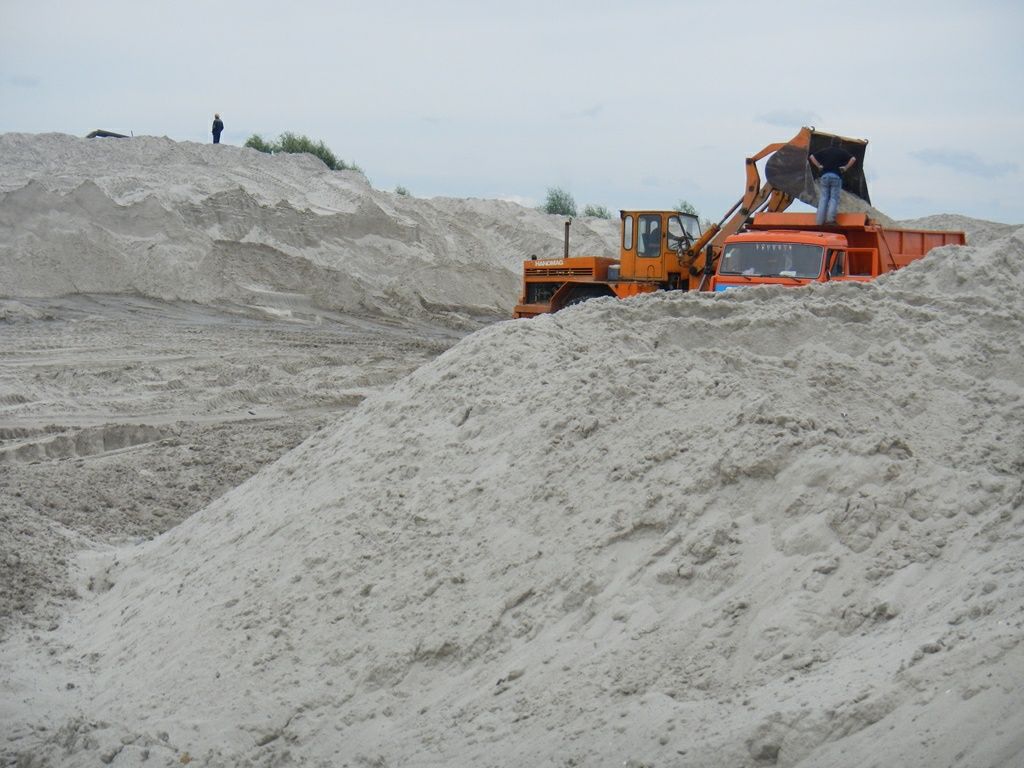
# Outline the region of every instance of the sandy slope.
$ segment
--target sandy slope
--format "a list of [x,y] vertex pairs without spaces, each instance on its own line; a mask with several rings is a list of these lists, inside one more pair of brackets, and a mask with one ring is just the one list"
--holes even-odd
[[[176,142],[154,137],[91,140],[62,135],[0,134],[0,295],[11,297],[62,295],[68,293],[135,293],[155,298],[203,302],[228,301],[288,309],[297,298],[330,310],[408,317],[414,315],[434,322],[445,313],[506,313],[517,298],[519,265],[525,257],[562,254],[563,219],[502,201],[425,200],[373,190],[361,173],[331,171],[312,155],[269,155],[239,147]],[[606,256],[616,251],[617,222],[583,218],[575,220],[571,238],[575,251]]]
[[441,327],[324,313],[277,316],[242,308],[171,304],[135,297],[75,296],[58,299],[0,300],[0,340],[0,522],[5,533],[0,540],[0,638],[16,625],[49,626],[71,590],[66,571],[68,556],[78,548],[149,538],[169,529],[288,450],[375,391],[434,357],[465,333]]
[[88,560],[82,577],[94,593],[52,634],[5,645],[4,662],[28,662],[43,691],[19,693],[40,704],[57,681],[73,683],[45,718],[55,736],[32,753],[83,766],[105,751],[171,764],[186,752],[207,764],[438,765],[1011,765],[1023,755],[1022,691],[1024,392],[1021,298],[1024,240],[1019,234],[981,249],[948,249],[876,285],[821,286],[804,291],[757,289],[724,297],[660,295],[622,304],[607,300],[535,321],[502,323],[474,334],[153,543]]
[[[148,136],[127,140],[89,140],[58,134],[0,135],[0,298],[0,327],[0,492],[0,517],[10,534],[0,539],[0,637],[16,622],[47,626],[70,591],[64,571],[67,555],[83,545],[151,537],[173,526],[361,400],[367,393],[400,377],[483,323],[507,316],[517,297],[519,263],[531,253],[561,253],[564,221],[502,201],[421,200],[373,190],[361,174],[331,172],[313,156],[269,156],[239,147],[199,145]],[[613,222],[576,220],[573,244],[609,254],[616,238]]]
[[[211,307],[92,298],[6,302],[0,332],[20,350],[1,367],[5,415],[24,419],[1,467],[52,469],[63,450],[71,467],[55,484],[95,506],[109,483],[72,485],[75,467],[158,447],[159,458],[125,465],[154,472],[161,462],[194,483],[174,439],[114,427],[115,420],[162,430],[188,412],[184,428],[197,430],[207,416],[219,429],[283,402],[262,424],[281,427],[291,413],[317,420],[309,439],[241,484],[225,474],[179,490],[181,498],[211,498],[219,481],[231,489],[153,541],[96,547],[114,538],[87,528],[95,511],[69,512],[69,533],[38,529],[41,542],[67,537],[65,552],[88,543],[74,574],[43,623],[0,643],[0,757],[26,765],[493,766],[1015,766],[1024,761],[1024,484],[1024,231],[965,221],[989,238],[980,247],[948,248],[873,284],[598,300],[546,318],[492,324],[451,345],[460,331],[387,321],[383,305],[369,319],[319,310],[270,320],[250,304]],[[43,413],[103,434],[49,444]],[[38,502],[44,478],[21,473],[8,510]],[[48,553],[24,536],[5,555],[43,564]],[[73,505],[59,495],[40,519],[57,528]],[[446,211],[492,211],[487,201],[444,201]],[[435,316],[445,325],[478,309],[463,302]],[[124,527],[153,511],[143,502],[139,515],[106,515]],[[252,432],[237,448],[240,458],[265,439]],[[411,349],[407,377],[389,355]],[[115,483],[107,508],[132,494]],[[355,391],[366,398],[354,407],[335,399]],[[197,467],[216,465],[216,440]],[[313,187],[320,206],[335,182]],[[354,382],[379,369],[374,387]],[[86,453],[109,438],[114,451]],[[239,458],[239,474],[261,465]]]

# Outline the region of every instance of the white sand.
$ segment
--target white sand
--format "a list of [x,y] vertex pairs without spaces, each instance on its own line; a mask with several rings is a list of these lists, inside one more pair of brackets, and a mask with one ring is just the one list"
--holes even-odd
[[[419,199],[373,190],[357,172],[333,172],[311,155],[272,156],[240,147],[174,142],[165,138],[141,137],[128,140],[80,139],[64,135],[1,134],[0,231],[11,234],[0,239],[0,297],[57,296],[72,293],[135,293],[157,298],[208,303],[228,301],[287,310],[311,300],[318,308],[436,320],[445,313],[505,313],[519,286],[519,264],[531,255],[554,256],[563,254],[563,220],[512,203],[445,199]],[[616,254],[618,221],[582,218],[573,223],[571,240],[573,251],[601,255]]]
[[[474,332],[400,381],[378,387],[295,449],[151,542],[85,551],[73,576],[77,594],[50,626],[14,631],[0,647],[0,721],[8,725],[0,756],[27,765],[159,765],[540,766],[1014,766],[1024,764],[1024,298],[1024,230],[972,222],[990,241],[977,247],[948,248],[873,284],[600,300],[531,321],[504,321]],[[6,311],[30,329],[44,326],[48,306],[21,300]],[[443,207],[498,218],[499,203],[445,201]],[[490,303],[466,299],[444,304],[443,319]],[[258,219],[275,200],[249,192],[258,208],[237,208]],[[450,255],[437,279],[469,267]],[[7,245],[0,264],[11,275],[12,249]],[[300,258],[318,251],[316,234]]]

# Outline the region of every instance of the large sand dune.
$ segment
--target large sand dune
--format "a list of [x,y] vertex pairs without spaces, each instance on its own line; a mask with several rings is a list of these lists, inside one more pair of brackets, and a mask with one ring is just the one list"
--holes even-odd
[[[88,140],[62,135],[1,135],[0,222],[0,296],[57,296],[69,293],[136,293],[156,298],[207,303],[221,301],[289,308],[300,298],[330,310],[435,319],[443,313],[506,313],[516,299],[518,265],[531,255],[561,255],[563,248],[562,220],[509,202],[414,198],[376,190],[358,172],[333,172],[312,155],[270,155],[239,147],[176,142],[156,137]],[[574,222],[571,241],[575,250],[603,256],[615,253],[617,222],[582,218]]]
[[[435,327],[436,352],[358,393],[359,404],[334,403],[311,437],[155,539],[112,547],[109,538],[86,536],[66,591],[36,627],[18,627],[0,647],[4,758],[30,765],[587,766],[1016,766],[1024,755],[1024,230],[970,221],[984,245],[944,249],[876,283],[593,301],[553,316],[495,323],[456,340]],[[345,392],[342,353],[318,369],[293,353],[285,361],[306,383],[283,400]],[[12,328],[45,329],[53,303],[8,302]],[[282,380],[259,361],[220,372],[236,381]],[[443,321],[497,302],[439,301]],[[57,374],[27,379],[7,364],[8,381],[73,388]],[[108,438],[123,449],[159,437],[123,429]],[[268,193],[245,191],[257,207],[276,204],[276,177],[268,170]],[[292,320],[294,329],[340,326],[347,316],[325,312],[320,322]],[[373,304],[384,289],[366,283],[351,310]],[[445,208],[493,212],[498,203],[445,201]],[[25,394],[3,400],[8,416],[39,401]],[[219,419],[227,380],[209,381]],[[116,169],[95,188],[118,187]],[[308,198],[324,207],[322,188]]]

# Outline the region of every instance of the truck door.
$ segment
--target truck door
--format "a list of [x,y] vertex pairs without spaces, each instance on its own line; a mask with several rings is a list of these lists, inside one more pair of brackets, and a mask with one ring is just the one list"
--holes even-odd
[[845,276],[846,255],[845,251],[829,249],[826,263],[827,265],[827,278],[837,278]]
[[641,279],[663,279],[662,246],[664,235],[661,226],[661,214],[641,214],[638,218],[638,226],[636,276]]

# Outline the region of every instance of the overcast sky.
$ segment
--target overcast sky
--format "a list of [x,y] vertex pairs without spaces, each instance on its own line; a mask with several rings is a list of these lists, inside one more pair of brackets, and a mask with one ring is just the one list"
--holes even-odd
[[405,186],[413,195],[504,198],[537,205],[554,185],[570,192],[580,207],[590,202],[610,208],[671,208],[685,198],[706,217],[717,220],[742,193],[745,158],[772,142],[788,140],[804,125],[869,140],[865,166],[874,204],[895,219],[951,212],[1007,223],[1024,223],[1024,3],[1019,0],[900,0],[829,3],[708,0],[546,0],[335,0],[329,1],[0,0],[0,132],[60,132],[82,136],[96,128],[207,143],[214,111],[225,120],[224,143],[241,145],[254,132],[271,139],[288,130],[325,142],[339,158],[359,164],[377,189]]

